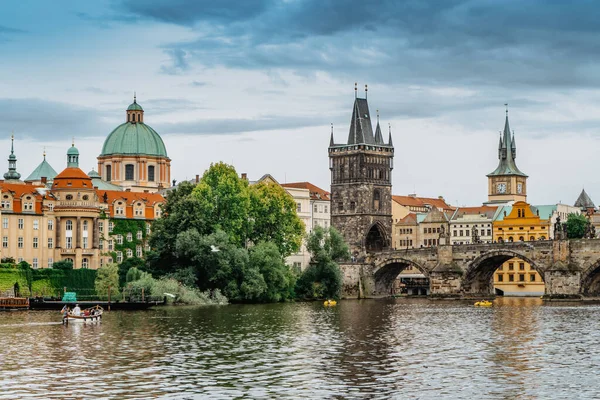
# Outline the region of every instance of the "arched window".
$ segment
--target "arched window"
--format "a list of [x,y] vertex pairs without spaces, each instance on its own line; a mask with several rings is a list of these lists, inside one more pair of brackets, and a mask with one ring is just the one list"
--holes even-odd
[[87,231],[88,229],[88,221],[86,220],[84,221],[83,222],[83,231]]
[[513,242],[513,240],[514,242],[513,237],[509,237],[508,240],[509,242]]
[[375,190],[373,196],[373,210],[375,211],[379,211],[380,209],[380,192],[379,190]]
[[533,236],[531,236],[530,239],[530,241],[535,241],[535,237]]
[[540,236],[539,240],[546,240],[545,236]]
[[65,224],[65,227],[66,231],[70,231],[74,230],[71,228],[73,228],[73,224],[71,220],[67,220]]
[[519,237],[520,242],[521,241],[525,241],[524,237],[520,236],[522,237]]
[[497,242],[499,243],[503,243],[504,241],[502,237],[498,237]]
[[126,164],[125,167],[125,180],[134,180],[134,165],[132,164]]
[[89,266],[89,259],[84,257],[82,260],[82,268],[88,268]]
[[107,181],[111,181],[112,174],[111,165],[107,165],[105,171],[106,169],[106,173],[105,180]]
[[155,167],[151,165],[152,166],[148,166],[148,181],[153,182],[155,181]]

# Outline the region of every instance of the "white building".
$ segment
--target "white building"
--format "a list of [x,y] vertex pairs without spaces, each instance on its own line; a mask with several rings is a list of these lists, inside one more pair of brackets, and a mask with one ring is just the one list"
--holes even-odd
[[483,205],[479,207],[461,207],[455,210],[450,220],[450,242],[452,245],[457,244],[472,244],[473,229],[477,229],[477,234],[481,243],[493,242],[493,222],[497,207]]

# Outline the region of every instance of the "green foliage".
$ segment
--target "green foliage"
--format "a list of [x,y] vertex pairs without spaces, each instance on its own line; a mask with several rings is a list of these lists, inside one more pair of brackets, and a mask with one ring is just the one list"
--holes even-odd
[[15,268],[9,269],[0,269],[0,296],[2,296],[9,292],[11,292],[14,288],[15,283],[18,283],[20,291],[20,296],[28,296],[30,295],[26,272]]
[[[132,291],[141,292],[142,287],[147,295],[158,297],[166,297],[168,303],[180,303],[194,305],[227,304],[227,298],[222,295],[218,289],[211,291],[202,291],[182,284],[178,281],[174,279],[164,277],[159,279],[154,279],[149,273],[141,272],[138,280],[133,281],[128,285]],[[175,296],[174,299],[171,295]]]
[[69,260],[61,260],[54,263],[53,262],[52,268],[58,270],[73,270],[73,262]]
[[571,213],[568,216],[566,224],[567,226],[567,235],[569,239],[583,238],[585,234],[586,225],[587,223],[587,219],[584,215]]
[[251,267],[258,270],[262,276],[267,288],[256,300],[266,302],[277,302],[292,299],[295,297],[294,289],[296,281],[296,277],[291,271],[289,267],[285,264],[277,247],[274,243],[268,242],[262,242],[251,248],[249,256],[249,262]]
[[302,274],[299,278],[296,284],[296,292],[298,296],[306,299],[329,298],[337,299],[340,297],[342,288],[342,275],[338,265],[334,260],[340,260],[347,259],[349,255],[348,247],[343,240],[338,232],[333,228],[326,230],[320,227],[316,227],[307,239],[307,247],[311,254],[311,264]]
[[65,287],[70,291],[74,291],[82,293],[91,298],[95,297],[94,285],[96,277],[96,270],[86,269],[43,269],[31,270],[32,274],[32,294],[36,296],[62,296]]
[[16,260],[12,257],[4,257],[0,259],[0,263],[5,264],[15,264],[16,262]]
[[94,284],[96,293],[99,296],[104,297],[108,297],[109,289],[112,297],[117,293],[119,288],[119,284],[118,265],[114,263],[110,263],[101,267],[97,270],[97,274],[96,279]]
[[132,257],[130,258],[125,258],[123,262],[119,264],[119,283],[120,287],[124,286],[126,282],[130,282],[126,278],[129,270],[133,268],[141,268],[145,265],[145,261],[143,259],[136,257]]
[[144,272],[135,267],[131,267],[127,272],[126,277],[126,283],[128,283],[139,280]]

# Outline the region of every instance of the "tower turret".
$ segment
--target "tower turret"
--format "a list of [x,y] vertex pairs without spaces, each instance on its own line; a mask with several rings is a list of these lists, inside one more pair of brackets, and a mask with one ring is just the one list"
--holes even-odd
[[18,181],[22,175],[17,172],[17,158],[14,152],[14,135],[11,135],[11,152],[8,158],[8,171],[4,175],[4,180],[14,180]]

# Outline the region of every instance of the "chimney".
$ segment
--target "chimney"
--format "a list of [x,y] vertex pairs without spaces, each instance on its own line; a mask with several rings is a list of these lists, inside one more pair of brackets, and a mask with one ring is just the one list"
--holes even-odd
[[241,175],[241,179],[243,180],[247,180],[247,173],[242,173]]
[[43,176],[42,178],[41,176],[41,183],[45,185],[47,182],[47,177]]
[[131,192],[131,188],[127,188],[126,187],[125,192]]
[[438,196],[438,199],[443,200],[444,200],[444,197],[442,196]]
[[198,183],[199,183],[199,179],[200,179],[199,175],[197,174],[195,178],[195,182]]

